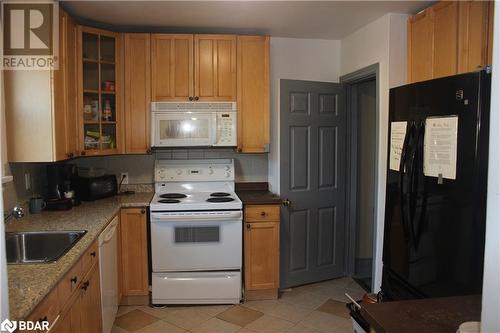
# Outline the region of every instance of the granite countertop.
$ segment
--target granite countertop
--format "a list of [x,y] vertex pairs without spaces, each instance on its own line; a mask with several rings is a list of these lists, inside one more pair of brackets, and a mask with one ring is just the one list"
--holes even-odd
[[55,263],[39,264],[28,264],[8,265],[10,320],[19,320],[27,317],[31,312],[56,285],[77,261],[85,251],[98,237],[101,232],[122,207],[147,207],[154,193],[148,192],[117,196],[92,202],[85,202],[69,211],[46,211],[39,214],[28,215],[20,220],[12,220],[5,226],[7,232],[20,231],[80,230],[87,230],[86,234],[76,243],[74,247]]
[[362,316],[366,319],[372,328],[378,333],[391,333],[395,332],[416,333],[424,332],[429,333],[441,333],[446,332],[455,333],[461,323],[468,321],[479,321],[481,314],[481,295],[466,296],[398,301],[363,305],[361,311]]
[[268,183],[236,183],[236,192],[238,196],[244,205],[248,205],[269,204],[281,204],[281,198],[277,195],[273,193],[268,190]]

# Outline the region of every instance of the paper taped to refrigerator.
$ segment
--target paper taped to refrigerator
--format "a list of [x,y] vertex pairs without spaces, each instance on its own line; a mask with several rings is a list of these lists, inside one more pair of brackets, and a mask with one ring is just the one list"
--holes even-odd
[[403,146],[406,134],[407,122],[405,121],[400,121],[396,122],[391,122],[390,143],[390,162],[389,160],[391,170],[399,171],[402,151]]
[[424,175],[426,176],[450,179],[456,179],[457,151],[458,116],[449,116],[447,117],[431,117],[426,119],[425,127],[424,146]]

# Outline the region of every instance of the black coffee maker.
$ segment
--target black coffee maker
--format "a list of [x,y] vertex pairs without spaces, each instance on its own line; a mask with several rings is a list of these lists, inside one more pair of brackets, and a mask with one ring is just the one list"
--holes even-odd
[[[74,199],[74,184],[77,173],[77,168],[75,164],[67,163],[55,163],[47,165],[47,184],[46,209],[51,210],[60,210],[71,209],[73,206],[78,204]],[[68,198],[68,193],[73,193],[73,197]]]

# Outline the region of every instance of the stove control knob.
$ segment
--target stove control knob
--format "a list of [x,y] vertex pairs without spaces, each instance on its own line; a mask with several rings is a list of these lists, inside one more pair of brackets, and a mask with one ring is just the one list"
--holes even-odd
[[182,174],[182,170],[181,169],[177,169],[176,172],[177,175],[181,175]]
[[166,178],[166,174],[165,170],[159,170],[158,172],[158,176],[159,180],[164,180]]
[[224,168],[225,171],[229,171],[230,170],[230,166],[226,165]]
[[214,173],[213,169],[208,169],[208,174],[211,175]]
[[226,178],[229,178],[230,177],[230,173],[228,172],[226,172],[225,175]]

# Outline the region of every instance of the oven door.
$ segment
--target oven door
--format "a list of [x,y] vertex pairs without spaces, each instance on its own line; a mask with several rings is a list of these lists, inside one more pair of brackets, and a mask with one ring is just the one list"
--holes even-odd
[[175,147],[198,146],[211,146],[216,143],[217,129],[217,114],[214,112],[152,112],[152,126],[151,139],[154,147]]
[[241,269],[242,263],[242,211],[208,211],[204,212],[151,212],[151,243],[153,272],[219,270]]

